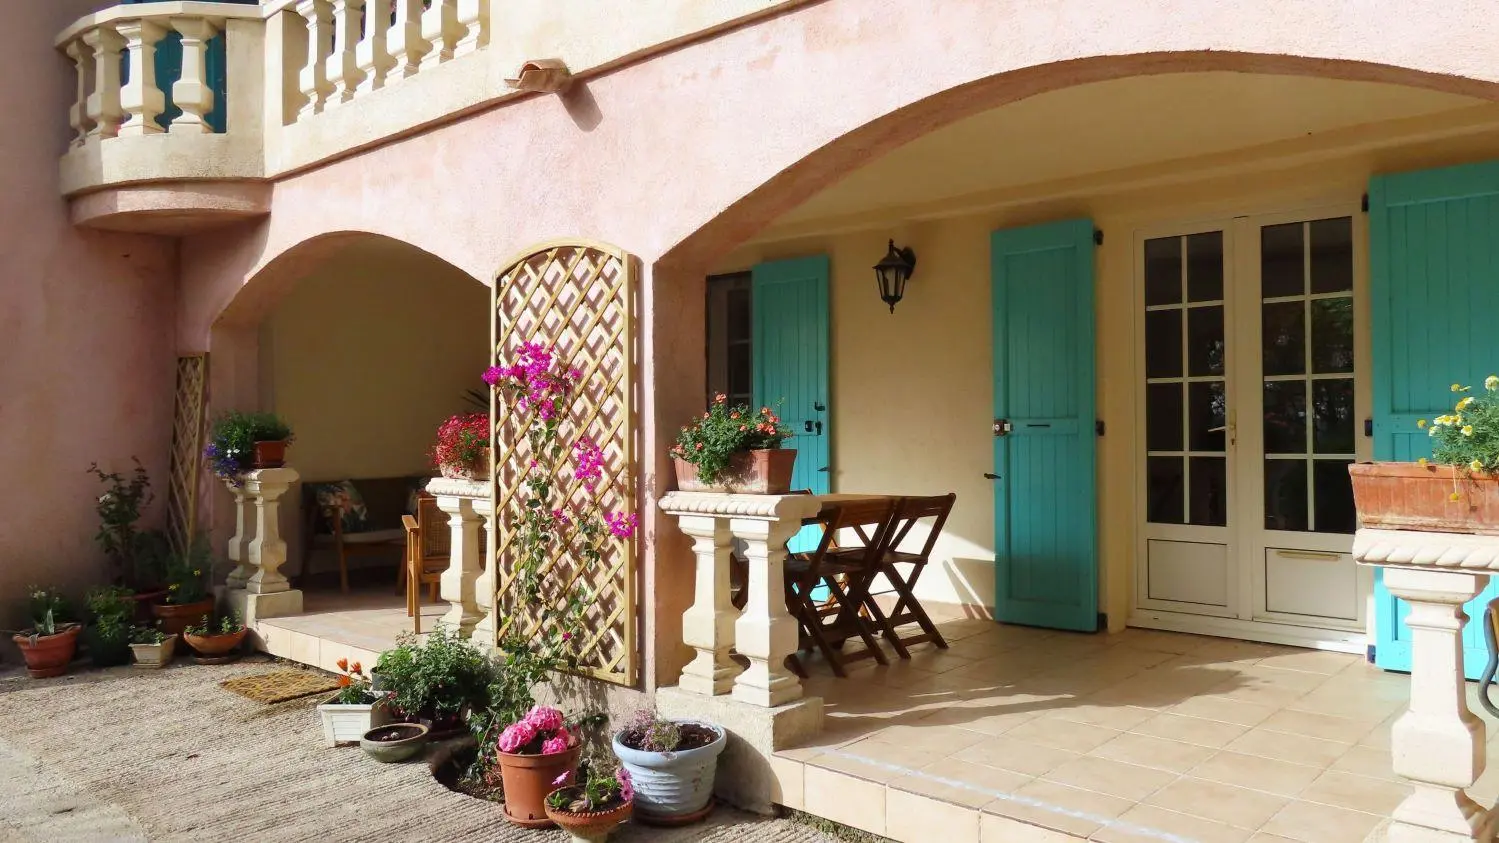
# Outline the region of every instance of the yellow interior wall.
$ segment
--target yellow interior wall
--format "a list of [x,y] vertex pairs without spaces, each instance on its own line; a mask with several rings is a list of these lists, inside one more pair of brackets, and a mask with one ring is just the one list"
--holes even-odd
[[[1096,262],[1097,407],[1108,433],[1098,441],[1100,604],[1112,629],[1123,628],[1131,605],[1135,549],[1135,462],[1138,454],[1134,239],[1137,231],[1152,226],[1359,202],[1371,174],[1499,157],[1499,136],[1489,134],[1288,168],[1273,160],[1233,168],[1233,174],[1110,193],[1080,191],[1071,198],[845,233],[815,234],[747,245],[723,261],[716,271],[744,271],[760,261],[822,253],[830,255],[832,490],[924,494],[952,491],[959,497],[942,542],[933,553],[942,562],[926,573],[917,590],[923,600],[963,604],[969,615],[993,611],[993,484],[981,475],[992,470],[992,389],[989,233],[996,229],[1085,216],[1106,234]],[[872,269],[891,238],[916,250],[918,266],[893,316],[879,299]]]

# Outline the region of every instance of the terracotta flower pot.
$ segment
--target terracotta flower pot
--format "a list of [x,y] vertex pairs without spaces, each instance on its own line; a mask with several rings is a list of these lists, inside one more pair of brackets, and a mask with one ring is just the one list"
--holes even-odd
[[[611,809],[592,812],[573,812],[546,806],[546,814],[554,823],[578,838],[589,840],[604,840],[617,826],[631,818],[633,810],[632,803],[624,803]],[[562,788],[566,790],[576,790],[576,788]]]
[[1364,463],[1351,465],[1349,469],[1360,527],[1394,530],[1412,530],[1489,535],[1499,535],[1499,478],[1483,473],[1467,473],[1452,466],[1409,463]]
[[165,634],[170,635],[174,634],[181,635],[188,626],[205,624],[214,610],[214,601],[211,597],[189,604],[172,604],[158,603],[152,604],[152,612],[160,622],[160,630]]
[[184,639],[195,652],[201,655],[211,657],[223,656],[235,650],[240,646],[247,634],[247,629],[241,629],[233,633],[204,635],[185,634]]
[[712,484],[699,480],[697,465],[674,457],[674,467],[679,490],[691,492],[721,492],[751,494],[787,494],[790,490],[793,468],[797,453],[796,449],[762,449],[735,453],[731,459],[728,467]]
[[257,441],[253,443],[253,469],[278,468],[285,465],[285,457],[289,442],[283,440],[277,441]]
[[504,811],[510,823],[526,828],[550,828],[554,823],[549,817],[544,798],[554,789],[553,783],[564,773],[576,773],[582,750],[581,744],[576,744],[566,752],[549,755],[525,755],[498,752],[505,798]]
[[30,676],[34,678],[46,678],[59,676],[65,673],[76,652],[78,636],[82,627],[73,624],[57,634],[34,637],[22,634],[13,635],[12,640],[21,650]]

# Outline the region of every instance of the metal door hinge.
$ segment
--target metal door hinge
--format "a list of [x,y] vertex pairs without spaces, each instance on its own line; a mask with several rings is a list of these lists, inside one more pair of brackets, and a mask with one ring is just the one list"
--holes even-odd
[[1369,196],[1367,193],[1363,193],[1361,200],[1361,212],[1368,213],[1370,209]]
[[1372,418],[1366,418],[1364,421],[1364,433],[1365,437],[1373,437],[1374,433],[1374,423]]
[[1105,422],[1102,420],[1096,420],[1095,427],[1096,435],[1100,437],[1105,436]]
[[1094,229],[1093,238],[1095,245],[1102,246],[1104,242],[1104,234],[1101,229]]
[[999,418],[993,421],[992,430],[994,437],[1002,437],[1008,435],[1012,430],[1012,424],[1006,419]]

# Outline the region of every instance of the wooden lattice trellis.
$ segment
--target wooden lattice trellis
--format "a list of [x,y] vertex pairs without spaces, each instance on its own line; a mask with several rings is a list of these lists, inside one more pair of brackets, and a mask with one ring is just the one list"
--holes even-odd
[[[608,247],[573,242],[541,246],[504,269],[493,287],[493,364],[512,364],[523,342],[548,345],[561,362],[582,373],[559,431],[567,447],[555,470],[556,488],[570,508],[582,506],[591,494],[605,511],[629,514],[635,511],[634,416],[635,363],[634,268],[629,255]],[[529,641],[559,630],[560,614],[542,608],[582,592],[589,596],[582,621],[570,642],[581,673],[619,684],[634,685],[637,671],[635,540],[611,537],[602,563],[586,564],[578,550],[580,536],[567,530],[537,572],[543,585],[542,600],[530,599],[518,588],[516,530],[527,503],[522,480],[534,458],[525,434],[530,418],[497,401],[493,413],[496,596],[499,638],[513,635]],[[591,491],[572,474],[572,445],[586,436],[604,452],[604,475]]]
[[196,528],[197,506],[202,478],[200,470],[205,433],[205,415],[207,376],[207,354],[178,357],[177,365],[170,467],[170,481],[167,500],[167,533],[174,550],[183,554],[189,548]]

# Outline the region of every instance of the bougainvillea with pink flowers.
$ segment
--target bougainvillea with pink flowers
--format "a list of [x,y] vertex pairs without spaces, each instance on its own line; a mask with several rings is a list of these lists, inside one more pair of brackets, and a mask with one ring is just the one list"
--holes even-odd
[[555,708],[539,705],[532,708],[525,716],[510,724],[502,731],[498,739],[498,751],[508,754],[539,755],[563,754],[578,744],[578,740],[568,729],[562,712]]

